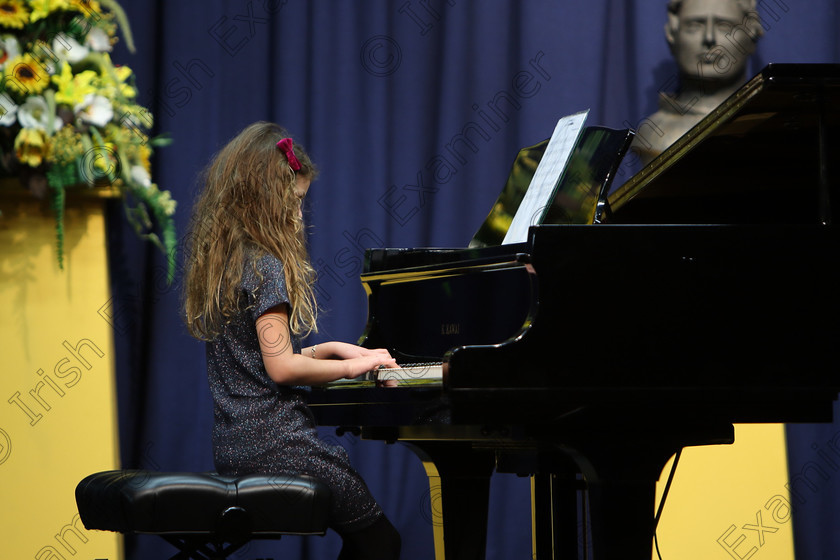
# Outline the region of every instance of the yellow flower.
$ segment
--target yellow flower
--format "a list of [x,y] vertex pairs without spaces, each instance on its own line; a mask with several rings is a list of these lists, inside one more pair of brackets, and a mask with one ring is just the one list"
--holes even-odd
[[82,141],[81,134],[72,126],[64,126],[55,133],[50,142],[50,150],[46,157],[48,163],[57,163],[62,165],[66,165],[75,162],[84,155],[85,151]]
[[53,12],[61,10],[69,10],[71,7],[68,0],[31,0],[30,5],[32,9],[31,17],[31,21],[34,22],[44,18]]
[[151,167],[150,160],[151,152],[151,148],[146,144],[141,144],[139,148],[139,160],[142,165],[149,171]]
[[37,94],[44,90],[49,84],[50,80],[49,75],[41,62],[29,53],[26,53],[11,60],[4,66],[4,76],[3,80],[7,88],[20,94],[29,95]]
[[152,184],[149,188],[151,192],[151,198],[156,198],[156,205],[160,207],[168,217],[175,213],[177,204],[175,200],[172,199],[170,191],[164,190],[160,190],[156,184]]
[[96,72],[89,70],[84,71],[74,75],[69,64],[62,64],[61,72],[52,76],[52,81],[56,84],[57,88],[55,96],[56,102],[60,104],[66,104],[74,107],[84,101],[86,95],[96,93],[97,89],[92,83],[98,76]]
[[119,83],[118,87],[123,96],[129,99],[132,99],[136,97],[136,90],[130,85],[125,82],[131,77],[133,71],[127,66],[117,66],[115,70]]
[[93,19],[98,20],[102,18],[101,8],[99,4],[96,0],[30,0],[30,5],[32,8],[31,21],[34,22],[44,18],[57,11],[77,11],[82,13],[85,17],[89,17],[93,14],[97,14]]
[[107,142],[103,145],[95,145],[96,155],[93,161],[94,167],[98,169],[103,176],[113,172],[114,170],[119,168],[119,162],[117,158],[117,151],[116,147],[113,143]]
[[0,0],[0,26],[12,28],[22,29],[29,21],[29,14],[23,4],[20,0]]
[[114,66],[110,58],[109,54],[106,52],[101,55],[102,60],[101,69],[101,82],[103,88],[109,88],[116,96],[118,91],[120,95],[127,99],[133,99],[136,95],[136,90],[129,84],[125,83],[133,74],[132,70],[127,66],[123,65],[119,66]]
[[46,156],[48,151],[48,147],[46,134],[42,130],[25,128],[20,130],[15,140],[14,146],[16,155],[19,161],[24,164],[33,167],[38,167]]
[[97,0],[69,0],[69,9],[75,9],[87,15],[94,13],[101,14],[101,8]]

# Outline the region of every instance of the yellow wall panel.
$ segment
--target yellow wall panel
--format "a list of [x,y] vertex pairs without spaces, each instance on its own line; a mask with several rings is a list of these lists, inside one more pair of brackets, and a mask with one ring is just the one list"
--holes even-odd
[[[785,434],[783,424],[737,424],[735,428],[735,445],[691,447],[683,450],[663,512],[657,533],[663,559],[676,558],[683,560],[794,560],[794,551],[789,492]],[[673,463],[669,462],[663,471],[658,485],[657,504]]]
[[57,264],[54,215],[47,205],[24,194],[0,194],[0,353],[4,359],[0,383],[0,488],[2,492],[0,558],[55,560],[77,558],[122,559],[120,536],[112,533],[85,530],[79,519],[74,496],[75,485],[85,476],[96,471],[118,468],[118,448],[113,345],[111,327],[98,311],[110,301],[102,199],[70,198],[67,203],[64,271]]

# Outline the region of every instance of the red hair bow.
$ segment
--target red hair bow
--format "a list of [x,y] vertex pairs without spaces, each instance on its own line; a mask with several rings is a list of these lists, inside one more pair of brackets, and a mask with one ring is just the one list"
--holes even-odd
[[289,165],[293,171],[298,171],[301,169],[301,165],[294,153],[293,148],[293,140],[290,138],[284,138],[277,143],[277,147],[281,149],[287,158]]

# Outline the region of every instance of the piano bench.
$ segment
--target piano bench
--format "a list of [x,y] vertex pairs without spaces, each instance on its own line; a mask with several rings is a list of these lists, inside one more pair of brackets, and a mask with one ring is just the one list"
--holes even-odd
[[267,475],[226,476],[213,473],[160,472],[140,470],[116,470],[90,474],[77,485],[75,495],[81,520],[87,529],[119,532],[126,534],[146,534],[159,535],[182,551],[171,558],[203,560],[226,558],[253,539],[278,539],[284,535],[324,535],[327,529],[331,492],[325,484],[309,476]]

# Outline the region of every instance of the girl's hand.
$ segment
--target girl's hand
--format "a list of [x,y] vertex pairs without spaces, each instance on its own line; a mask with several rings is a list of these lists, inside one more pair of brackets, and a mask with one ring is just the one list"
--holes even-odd
[[379,349],[375,350],[371,350],[365,355],[353,358],[345,359],[343,362],[347,368],[346,378],[353,379],[360,376],[377,369],[382,366],[387,368],[398,367],[396,361],[384,350]]
[[[350,344],[339,342],[326,343],[329,345],[327,349],[331,351],[333,356],[342,358],[348,364],[350,371],[347,377],[351,379],[358,377],[381,367],[392,368],[399,367],[396,361],[392,358],[387,350],[383,349],[370,349]],[[397,387],[399,382],[395,379],[390,379],[381,384],[385,387]]]

